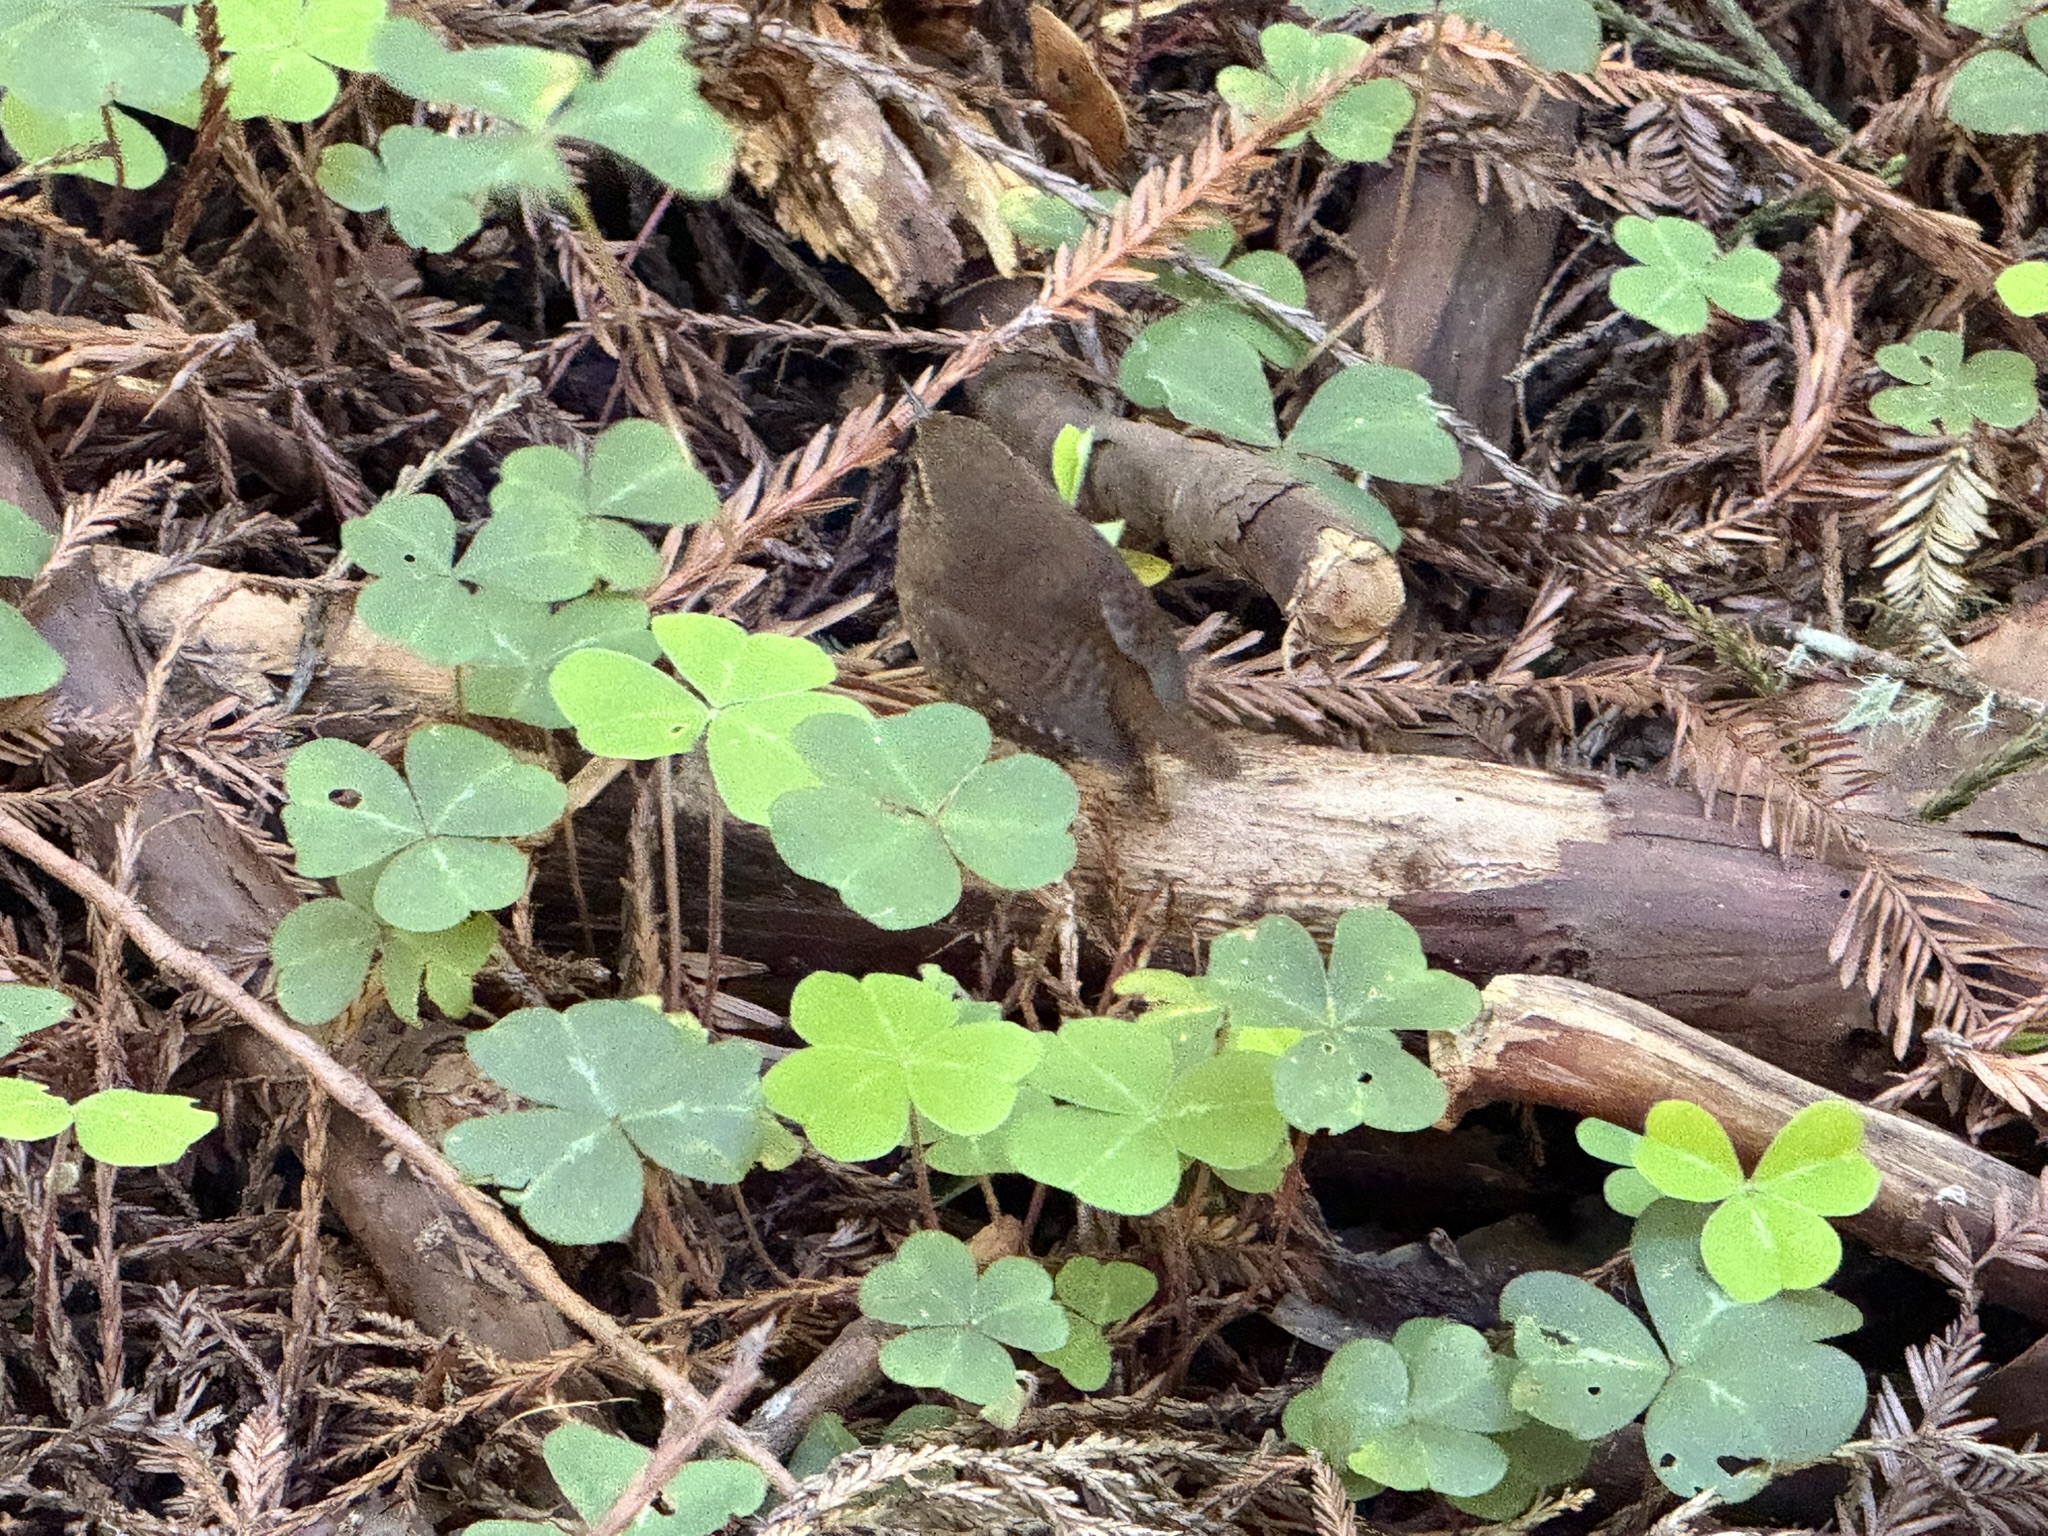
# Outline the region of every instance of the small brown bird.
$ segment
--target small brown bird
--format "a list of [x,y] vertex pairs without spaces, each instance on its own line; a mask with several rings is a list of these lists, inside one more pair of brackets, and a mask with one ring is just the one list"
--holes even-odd
[[1236,754],[1187,702],[1182,659],[1170,621],[1112,547],[989,429],[969,418],[940,414],[926,419],[917,430],[900,519],[896,583],[903,618],[920,660],[945,693],[980,710],[1027,744],[1075,754],[1127,772],[1143,767],[1147,752],[1161,747],[1215,776],[1237,772]]

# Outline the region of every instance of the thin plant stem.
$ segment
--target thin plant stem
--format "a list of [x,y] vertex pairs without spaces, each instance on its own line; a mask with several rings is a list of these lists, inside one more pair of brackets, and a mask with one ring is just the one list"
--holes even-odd
[[681,445],[687,440],[662,375],[659,360],[633,291],[633,280],[612,249],[580,188],[571,183],[567,201],[573,220],[592,259],[594,275],[625,332],[626,348],[641,375],[642,386],[657,417]]
[[933,1230],[939,1229],[940,1223],[931,1191],[928,1166],[925,1159],[920,1119],[914,1105],[908,1111],[908,1147],[917,1193],[926,1227]]
[[707,834],[707,909],[705,945],[706,974],[703,987],[700,1020],[707,1029],[711,1026],[718,988],[722,939],[722,913],[724,846],[724,807],[715,782],[709,773],[707,760],[708,799],[709,803]]
[[770,1273],[778,1284],[787,1287],[797,1283],[795,1278],[776,1262],[767,1249],[739,1184],[728,1185],[735,1209],[739,1217],[748,1243],[755,1256]]
[[[0,812],[0,846],[30,862],[106,914],[161,971],[195,985],[300,1068],[313,1085],[366,1123],[470,1222],[539,1297],[630,1366],[667,1399],[695,1416],[711,1412],[711,1401],[602,1308],[586,1299],[562,1279],[544,1254],[512,1221],[499,1203],[469,1184],[428,1140],[379,1096],[369,1083],[334,1059],[313,1037],[252,996],[213,959],[180,942],[156,922],[141,905],[13,815]],[[760,1468],[772,1486],[785,1495],[795,1491],[796,1479],[756,1437],[719,1415],[710,1430],[727,1447]]]
[[674,802],[673,758],[664,757],[657,760],[658,821],[663,858],[663,896],[665,915],[664,1007],[672,1011],[682,1007],[684,986],[679,859]]
[[1197,1163],[1196,1173],[1183,1209],[1185,1219],[1190,1225],[1200,1217],[1208,1196],[1212,1173],[1206,1163]]
[[999,1222],[1003,1214],[997,1194],[990,1178],[984,1174],[978,1176],[978,1181],[985,1203],[990,1223]]
[[1035,1230],[1041,1218],[1049,1187],[1042,1183],[1034,1183],[1023,1222],[1023,1241],[1026,1252],[1030,1251]]
[[[597,948],[592,914],[582,876],[574,815],[566,812],[560,822],[564,843],[564,852],[577,922],[585,952],[595,954]],[[560,755],[556,735],[550,731],[547,736],[546,748],[549,768],[559,777],[566,777],[560,771]]]

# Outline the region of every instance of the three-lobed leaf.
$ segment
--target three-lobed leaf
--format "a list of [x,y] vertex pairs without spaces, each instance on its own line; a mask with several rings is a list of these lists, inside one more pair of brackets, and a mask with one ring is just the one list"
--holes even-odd
[[954,1136],[975,1137],[993,1131],[1010,1116],[1020,1084],[1042,1057],[1043,1039],[1011,1022],[973,1017],[949,991],[901,976],[878,974],[859,979],[836,972],[814,972],[799,983],[791,1001],[791,1027],[808,1044],[772,1066],[762,1086],[769,1107],[800,1124],[819,1151],[840,1161],[862,1161],[883,1155],[904,1144],[913,1108],[922,1124]]
[[1962,436],[1978,421],[1995,428],[2015,428],[2029,421],[2039,408],[2034,362],[2022,354],[2002,349],[1984,350],[1965,358],[1963,340],[1952,332],[1925,330],[1907,342],[1880,347],[1875,357],[1882,369],[1903,383],[1880,391],[1871,398],[1870,409],[1879,420],[1925,435],[1937,427],[1947,436]]
[[[728,1459],[692,1461],[684,1465],[660,1490],[656,1506],[644,1510],[627,1529],[635,1536],[705,1536],[758,1509],[767,1492],[765,1478],[751,1463]],[[551,1431],[542,1444],[543,1458],[564,1496],[584,1522],[594,1525],[608,1512],[651,1459],[651,1453],[638,1444],[573,1421]],[[491,1520],[468,1525],[465,1536],[539,1536],[559,1530],[554,1525],[512,1520]]]
[[1757,1304],[1739,1304],[1708,1275],[1700,1257],[1705,1210],[1670,1199],[1651,1205],[1637,1224],[1632,1250],[1637,1280],[1658,1336],[1619,1303],[1576,1277],[1541,1272],[1517,1277],[1501,1295],[1502,1317],[1513,1325],[1519,1369],[1510,1393],[1515,1408],[1583,1439],[1599,1438],[1644,1412],[1646,1448],[1661,1480],[1683,1498],[1710,1488],[1729,1503],[1752,1497],[1769,1479],[1771,1465],[1812,1461],[1830,1454],[1853,1433],[1867,1401],[1861,1370],[1851,1357],[1818,1341],[1861,1325],[1857,1309],[1823,1292],[1787,1292]]
[[468,1038],[469,1055],[492,1081],[543,1107],[481,1117],[453,1126],[442,1142],[450,1159],[468,1178],[506,1188],[530,1228],[553,1241],[582,1244],[612,1241],[628,1231],[642,1202],[641,1155],[678,1176],[710,1183],[735,1183],[755,1162],[763,1145],[759,1049],[746,1041],[711,1042],[694,1026],[680,1025],[641,1001],[581,1002],[564,1011],[524,1008]]
[[1057,881],[1072,867],[1076,851],[1069,828],[1079,809],[1078,795],[1065,772],[1046,759],[1025,753],[985,762],[994,738],[976,712],[954,704],[931,704],[885,720],[824,712],[799,721],[789,739],[818,784],[780,794],[769,809],[769,824],[777,852],[795,873],[833,886],[850,907],[881,928],[920,927],[950,912],[961,895],[960,865],[1004,889],[1027,889]]
[[599,755],[643,760],[687,752],[706,734],[708,760],[722,799],[735,816],[754,825],[768,825],[771,807],[783,794],[819,784],[793,741],[799,724],[820,713],[867,717],[857,702],[821,691],[837,678],[832,657],[814,642],[784,635],[748,633],[730,620],[705,613],[658,616],[651,624],[651,641],[667,656],[681,681],[662,672],[644,659],[599,648],[578,649],[558,665],[548,684],[555,706],[576,727],[581,745]]
[[1128,1215],[1148,1214],[1168,1204],[1179,1186],[1183,1157],[1230,1170],[1262,1164],[1285,1138],[1285,1127],[1273,1102],[1271,1059],[1239,1051],[1177,1062],[1173,1045],[1162,1032],[1147,1022],[1082,1017],[1068,1020],[1051,1040],[1029,1081],[1056,1102],[1022,1108],[1007,1134],[1007,1149],[1021,1172],[1105,1210]]
[[359,72],[371,67],[370,42],[385,20],[387,0],[215,0],[221,50],[227,56],[228,110],[235,119],[271,117],[293,122],[310,122],[327,112],[338,95],[337,67]]
[[512,191],[565,200],[574,190],[561,145],[572,139],[600,145],[690,196],[714,196],[725,188],[735,164],[733,131],[702,101],[696,69],[683,57],[680,34],[662,27],[617,54],[595,78],[580,58],[539,48],[505,45],[452,50],[412,18],[396,18],[380,27],[370,43],[371,62],[386,81],[414,96],[480,112],[494,121],[485,133],[454,137],[400,123],[384,132],[376,153],[355,145],[331,145],[318,167],[321,186],[345,206],[362,213],[388,207],[395,232],[408,242],[433,251],[451,250],[479,228],[484,204]]
[[864,1315],[906,1330],[883,1346],[880,1359],[885,1374],[904,1385],[937,1388],[979,1405],[995,1403],[1013,1390],[1014,1366],[1007,1347],[1043,1352],[1055,1351],[1068,1341],[1068,1314],[1053,1298],[1053,1282],[1040,1265],[1026,1258],[1000,1258],[979,1275],[967,1244],[943,1232],[923,1231],[908,1236],[894,1258],[872,1270],[862,1281],[859,1301]]
[[1481,1006],[1477,989],[1461,978],[1429,967],[1411,924],[1383,908],[1359,908],[1343,914],[1337,925],[1327,973],[1313,937],[1295,920],[1272,914],[1252,927],[1218,936],[1197,992],[1226,1009],[1234,1047],[1277,1053],[1273,1085],[1279,1110],[1297,1128],[1340,1132],[1364,1124],[1387,1130],[1418,1130],[1440,1117],[1448,1100],[1442,1083],[1428,1067],[1402,1049],[1394,1031],[1459,1029],[1476,1017]]
[[472,541],[454,571],[464,581],[534,600],[560,601],[580,596],[600,581],[617,591],[636,591],[652,584],[661,572],[657,552],[629,523],[678,526],[704,521],[718,511],[718,496],[675,437],[658,422],[638,418],[613,424],[593,440],[582,460],[563,448],[541,445],[520,448],[506,458],[490,497],[493,515]]
[[1724,253],[1710,231],[1695,221],[1663,215],[1650,220],[1627,214],[1615,223],[1615,242],[1639,264],[1618,269],[1610,278],[1609,294],[1616,307],[1672,335],[1694,335],[1706,330],[1710,304],[1746,320],[1762,320],[1777,314],[1781,301],[1777,288],[1781,268],[1775,257],[1749,246]]
[[1103,1262],[1085,1255],[1066,1260],[1055,1277],[1054,1294],[1068,1314],[1069,1330],[1067,1341],[1056,1349],[1036,1351],[1041,1361],[1058,1369],[1070,1386],[1085,1393],[1099,1390],[1108,1380],[1112,1364],[1104,1330],[1133,1316],[1157,1293],[1158,1279],[1144,1267],[1122,1261]]
[[1444,1319],[1411,1319],[1396,1332],[1392,1341],[1354,1340],[1337,1349],[1317,1386],[1290,1401],[1282,1424],[1295,1443],[1315,1448],[1363,1481],[1357,1491],[1388,1487],[1412,1490],[1427,1488],[1455,1496],[1477,1496],[1495,1487],[1508,1469],[1508,1456],[1489,1436],[1516,1428],[1523,1420],[1507,1400],[1515,1362],[1493,1354],[1482,1335],[1468,1326]]
[[335,739],[319,739],[297,749],[286,765],[284,822],[302,873],[314,878],[346,875],[383,863],[372,897],[376,915],[395,927],[420,932],[437,931],[516,900],[525,888],[528,859],[507,840],[539,833],[560,817],[567,802],[561,781],[537,765],[520,763],[500,744],[464,727],[439,725],[417,729],[407,741],[405,776],[362,747]]
[[1826,1218],[1857,1214],[1875,1201],[1879,1172],[1860,1149],[1864,1130],[1860,1111],[1843,1100],[1823,1100],[1801,1110],[1780,1131],[1747,1179],[1725,1130],[1704,1108],[1686,1101],[1670,1100],[1653,1105],[1641,1136],[1596,1119],[1580,1122],[1579,1144],[1592,1155],[1623,1166],[1607,1180],[1607,1199],[1618,1211],[1637,1216],[1661,1196],[1718,1208],[1706,1219],[1700,1252],[1708,1273],[1736,1301],[1761,1302],[1783,1291],[1805,1290],[1824,1283],[1840,1265],[1841,1242]]

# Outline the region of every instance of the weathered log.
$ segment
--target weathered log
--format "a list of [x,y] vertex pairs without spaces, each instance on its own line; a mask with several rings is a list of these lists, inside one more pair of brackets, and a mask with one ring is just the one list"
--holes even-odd
[[[1515,971],[1561,974],[1627,994],[1724,1037],[1822,1086],[1867,1096],[1893,1064],[1872,1031],[1868,1001],[1840,988],[1826,949],[1855,881],[1843,868],[1763,851],[1749,826],[1703,819],[1691,791],[1643,777],[1606,781],[1438,758],[1374,756],[1238,734],[1246,769],[1238,780],[1211,780],[1168,767],[1161,779],[1165,814],[1116,807],[1106,786],[1091,794],[1076,887],[1081,914],[1107,927],[1118,901],[1172,891],[1167,961],[1188,958],[1189,942],[1274,910],[1324,933],[1349,905],[1386,901],[1417,925],[1432,957],[1478,978]],[[822,889],[790,875],[759,828],[728,827],[726,947],[771,967],[771,985],[790,986],[811,968],[874,970],[960,957],[959,943],[992,921],[995,899],[977,894],[945,923],[906,934],[879,933]],[[94,556],[99,579],[115,590],[142,590],[134,621],[154,641],[187,623],[189,659],[216,685],[268,704],[290,674],[309,597],[305,591],[196,570],[149,585],[155,557],[110,549]],[[2004,925],[2019,944],[2048,948],[2048,860],[2011,839],[1918,823],[1903,815],[1862,821],[1873,848],[1900,852],[1930,873],[1975,884],[1999,904]],[[315,704],[412,708],[445,718],[458,711],[453,676],[379,640],[336,611]],[[601,797],[578,825],[585,889],[602,894],[625,872],[625,796]],[[701,869],[701,829],[685,817],[685,857]],[[559,880],[562,855],[552,848],[544,865]]]
[[[1637,1129],[1658,1101],[1683,1098],[1704,1106],[1722,1122],[1745,1166],[1752,1166],[1791,1116],[1825,1096],[1808,1083],[1628,998],[1560,977],[1499,976],[1485,989],[1486,1013],[1463,1031],[1431,1036],[1431,1061],[1451,1091],[1451,1120],[1496,1100],[1547,1105]],[[2038,1196],[2036,1181],[1987,1153],[1912,1116],[1864,1108],[1864,1151],[1882,1176],[1876,1201],[1865,1213],[1841,1219],[1838,1225],[1881,1254],[1932,1271],[1936,1244],[1954,1222],[1975,1243],[1986,1239],[1995,1211],[2022,1214]],[[1989,1298],[2048,1323],[2048,1270],[1995,1263],[1979,1277]]]

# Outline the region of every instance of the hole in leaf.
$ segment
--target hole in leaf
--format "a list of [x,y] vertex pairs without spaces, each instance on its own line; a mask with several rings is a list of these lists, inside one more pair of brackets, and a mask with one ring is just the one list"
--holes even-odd
[[1760,1462],[1755,1459],[1724,1454],[1716,1457],[1716,1463],[1722,1472],[1732,1477],[1758,1466]]
[[344,809],[354,809],[362,803],[361,792],[343,786],[330,791],[327,797],[329,803]]
[[1665,1452],[1658,1457],[1658,1465],[1660,1469],[1668,1469],[1676,1465],[1677,1458],[1671,1452]]
[[1598,1397],[1603,1390],[1601,1386],[1597,1384],[1588,1384],[1586,1388],[1586,1392],[1589,1397]]

